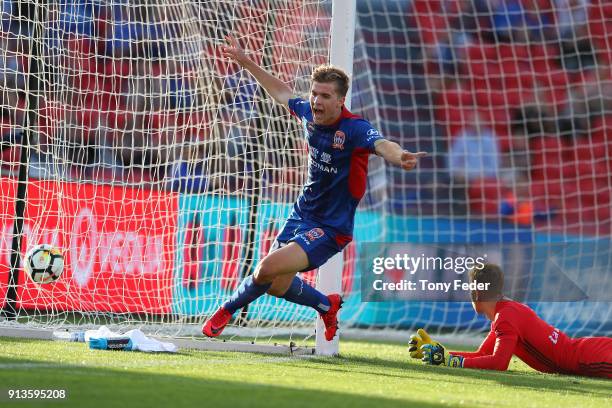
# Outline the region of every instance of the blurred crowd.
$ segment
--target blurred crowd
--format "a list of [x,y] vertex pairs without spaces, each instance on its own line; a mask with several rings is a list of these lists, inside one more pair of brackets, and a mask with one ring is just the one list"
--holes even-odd
[[[275,186],[274,193],[285,198],[295,194],[302,180],[303,146],[286,136],[287,122],[260,121],[261,116],[274,117],[282,114],[259,101],[256,84],[218,59],[219,26],[225,12],[233,12],[238,31],[248,33],[246,48],[264,51],[265,32],[260,27],[269,23],[264,1],[258,8],[242,4],[231,10],[207,9],[212,24],[193,16],[179,16],[152,2],[70,2],[46,6],[44,31],[33,32],[34,5],[6,0],[1,3],[2,32],[0,39],[1,126],[2,170],[13,170],[18,160],[16,145],[26,119],[26,103],[36,103],[36,126],[31,171],[48,172],[47,163],[66,177],[160,183],[170,188],[198,191],[249,189],[252,173],[261,170],[267,183]],[[438,132],[443,134],[446,154],[442,171],[447,171],[452,214],[496,218],[523,225],[550,221],[610,232],[612,87],[612,4],[597,0],[413,0],[406,11],[407,26],[416,27],[421,54],[415,64],[422,66]],[[275,47],[265,62],[287,81],[308,75],[308,66],[294,61],[325,62],[326,54],[302,55],[297,47]],[[295,31],[271,30],[274,44],[316,44],[302,33],[303,15],[289,12],[274,17],[278,27],[298,27]],[[267,129],[270,157],[259,157],[259,161],[273,164],[264,169],[253,168],[259,127]],[[29,55],[39,55],[38,98],[27,101]],[[205,48],[192,36],[209,38]],[[34,38],[44,38],[44,44],[30,42]]]
[[612,36],[612,3],[592,0],[414,0],[410,14],[418,31],[424,62],[424,74],[433,97],[434,116],[439,129],[446,137],[448,170],[450,178],[454,214],[477,214],[525,225],[542,222],[585,229],[590,232],[610,233],[612,132],[607,124],[612,118],[612,51],[609,41]]
[[[211,3],[190,3],[183,6],[167,3],[158,4],[144,1],[107,3],[99,1],[62,2],[44,7],[44,31],[34,31],[34,6],[25,7],[23,2],[2,2],[2,27],[0,53],[4,60],[1,68],[2,98],[2,168],[5,173],[16,168],[18,161],[17,143],[26,119],[26,96],[26,79],[31,65],[27,55],[35,55],[38,63],[38,97],[28,102],[36,105],[34,118],[39,127],[30,159],[30,175],[49,176],[49,172],[59,171],[62,178],[156,184],[163,187],[197,192],[248,189],[254,161],[259,153],[255,145],[259,129],[267,129],[270,134],[267,141],[275,156],[258,159],[273,164],[263,171],[266,182],[273,186],[270,193],[279,196],[295,195],[300,182],[302,146],[284,141],[285,125],[261,120],[270,105],[261,105],[253,80],[222,60],[218,50],[226,13],[231,12],[240,32],[249,33],[245,46],[252,50],[262,50],[265,32],[260,25],[268,24],[265,3],[252,10],[246,3],[225,11]],[[295,75],[296,69],[291,63],[281,62],[287,50],[279,48],[271,58],[281,76]],[[298,15],[277,17],[277,25],[289,25],[288,20]],[[30,42],[30,38],[45,38],[43,43]],[[274,32],[275,40],[288,33]],[[298,43],[301,38],[286,38]],[[243,20],[238,15],[250,16]]]
[[[225,122],[211,118],[209,112],[220,104],[222,84],[218,81],[203,81],[202,72],[211,78],[210,67],[201,61],[203,52],[196,43],[190,45],[185,40],[198,33],[186,33],[184,23],[176,15],[167,16],[164,8],[149,2],[115,2],[110,4],[86,1],[51,4],[43,8],[44,27],[32,24],[35,14],[34,6],[5,0],[2,4],[2,30],[0,40],[0,82],[2,86],[2,167],[4,171],[14,169],[18,160],[16,143],[22,135],[25,120],[35,120],[38,131],[33,134],[30,172],[49,173],[48,167],[60,168],[62,177],[113,181],[156,182],[172,179],[171,175],[197,171],[205,165],[220,172],[232,173],[226,167],[230,161],[222,159],[227,144],[213,143],[216,131],[231,135],[231,130],[214,128],[211,124]],[[32,60],[36,61],[38,75],[28,75],[33,67]],[[26,118],[26,104],[35,111],[31,118]],[[34,82],[26,83],[28,77],[38,78]],[[185,163],[192,163],[192,168],[185,169]],[[233,147],[235,155],[241,149]]]

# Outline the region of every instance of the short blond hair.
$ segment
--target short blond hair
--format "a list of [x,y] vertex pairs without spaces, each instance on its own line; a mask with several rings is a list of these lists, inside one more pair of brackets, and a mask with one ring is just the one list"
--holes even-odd
[[349,87],[350,80],[348,75],[341,69],[331,65],[321,65],[316,68],[312,71],[311,79],[313,82],[326,83],[334,82],[336,85],[336,89],[339,95],[343,97],[347,94]]

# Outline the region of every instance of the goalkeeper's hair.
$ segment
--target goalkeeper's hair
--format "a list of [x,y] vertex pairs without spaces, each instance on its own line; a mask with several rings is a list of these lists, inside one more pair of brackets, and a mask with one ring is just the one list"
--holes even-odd
[[469,272],[469,278],[471,282],[476,281],[479,283],[488,283],[488,289],[483,291],[478,291],[480,296],[478,300],[486,301],[491,300],[496,300],[503,295],[504,275],[500,266],[491,263],[487,263],[479,267],[474,267]]
[[311,79],[313,82],[326,83],[334,82],[336,85],[336,89],[339,95],[342,97],[346,96],[347,92],[348,92],[350,80],[348,75],[341,69],[337,67],[330,65],[320,65],[312,71]]

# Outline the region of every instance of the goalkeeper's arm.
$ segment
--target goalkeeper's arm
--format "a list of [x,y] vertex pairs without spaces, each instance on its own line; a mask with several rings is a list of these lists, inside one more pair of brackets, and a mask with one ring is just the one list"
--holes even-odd
[[490,355],[493,353],[495,344],[495,333],[492,331],[490,331],[479,347],[477,351],[473,352],[450,351],[451,354],[461,356],[465,358],[472,358]]
[[474,357],[464,357],[463,368],[474,368],[503,371],[507,370],[518,341],[518,335],[511,325],[502,323],[497,326],[497,334],[493,333],[494,344],[492,354]]
[[[417,330],[417,334],[410,336],[409,349],[410,357],[416,359],[423,359],[423,354],[421,347],[425,344],[430,344],[435,345],[440,343],[431,338],[429,334],[422,328]],[[494,332],[490,331],[479,347],[477,351],[473,352],[467,352],[451,351],[450,353],[454,355],[471,358],[489,355],[493,353],[495,342],[495,336]]]
[[[440,344],[435,345],[429,344],[422,345],[423,358],[422,359],[425,363],[433,365],[444,365],[452,367],[473,368],[504,371],[508,368],[511,358],[513,354],[518,340],[518,336],[511,327],[504,327],[501,325],[499,332],[505,334],[497,336],[492,331],[482,344],[480,349],[475,353],[449,352]],[[484,355],[479,353],[489,351],[492,345],[493,347],[492,353]]]

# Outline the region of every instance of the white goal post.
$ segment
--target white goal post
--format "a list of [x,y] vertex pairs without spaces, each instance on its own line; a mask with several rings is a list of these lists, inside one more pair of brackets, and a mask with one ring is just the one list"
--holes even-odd
[[[332,10],[331,33],[330,63],[344,70],[352,79],[353,71],[354,41],[355,35],[356,7],[356,0],[340,0],[333,2]],[[319,269],[319,275],[317,281],[317,288],[325,294],[334,293],[341,293],[342,285],[343,253],[338,253]],[[337,355],[339,351],[339,340],[341,332],[331,341],[327,341],[324,335],[325,331],[323,321],[318,317],[316,325],[316,352],[320,355]],[[345,103],[346,108],[351,109],[351,89],[350,87]]]

